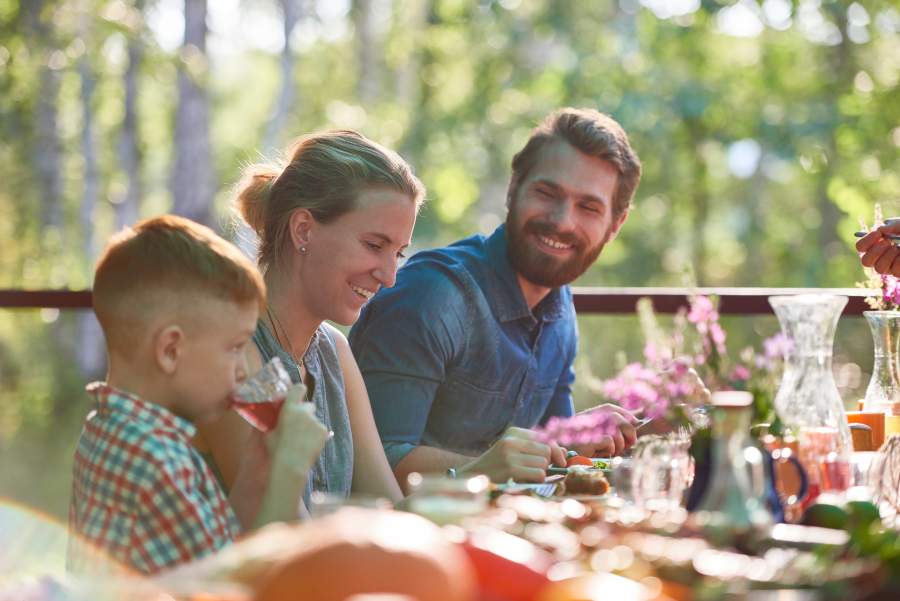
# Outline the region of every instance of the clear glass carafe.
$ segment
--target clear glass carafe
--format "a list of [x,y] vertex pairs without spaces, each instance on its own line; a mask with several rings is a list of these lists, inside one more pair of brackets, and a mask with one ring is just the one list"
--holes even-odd
[[786,359],[782,380],[774,400],[775,409],[784,424],[796,431],[819,428],[835,428],[839,431],[838,451],[849,456],[852,446],[850,432],[842,400],[832,375],[832,357],[834,336],[838,320],[847,302],[847,297],[823,294],[805,294],[801,295],[769,297],[769,302],[777,316],[783,332],[792,341],[792,347]]
[[864,315],[870,327],[873,336],[874,352],[872,375],[867,388],[864,401],[863,410],[885,412],[896,406],[895,403],[900,403],[900,366],[898,366],[898,343],[900,343],[900,311],[864,311]]
[[712,465],[708,483],[696,510],[703,517],[702,522],[713,538],[720,539],[756,532],[763,533],[774,521],[766,503],[765,457],[750,435],[750,424],[752,417],[752,394],[741,391],[725,391],[712,394],[712,437],[711,455]]

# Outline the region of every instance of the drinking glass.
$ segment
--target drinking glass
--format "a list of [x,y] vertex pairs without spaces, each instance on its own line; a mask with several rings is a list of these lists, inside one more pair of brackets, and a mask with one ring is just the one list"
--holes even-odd
[[455,523],[467,517],[479,514],[487,508],[489,479],[482,475],[466,478],[450,478],[435,474],[421,474],[414,472],[407,477],[410,494],[407,500],[407,505],[410,512],[423,516],[440,525]]
[[869,471],[877,452],[873,451],[861,451],[859,452],[853,452],[850,456],[850,483],[851,487],[863,487],[871,489],[869,478]]
[[663,510],[676,508],[682,504],[683,496],[692,475],[690,457],[688,451],[689,441],[671,437],[647,437],[648,439],[636,450],[632,460],[631,492],[636,504],[647,509]]
[[360,507],[372,509],[392,509],[392,504],[388,499],[374,496],[352,494],[347,496],[321,491],[313,491],[310,496],[309,514],[314,518],[325,516],[335,512],[344,507]]
[[864,424],[870,427],[872,432],[872,442],[875,449],[880,448],[884,441],[885,435],[885,413],[880,411],[846,411],[847,417],[849,423],[859,423]]
[[811,485],[817,485],[817,493],[826,491],[839,492],[845,491],[850,485],[850,466],[848,454],[842,445],[841,433],[838,428],[828,427],[814,427],[800,429],[799,440],[800,459],[810,476]]
[[264,432],[272,431],[277,423],[279,413],[284,402],[288,391],[292,384],[290,377],[279,357],[274,357],[253,376],[245,381],[236,389],[231,398],[233,408],[248,422],[256,428]]
[[613,496],[619,498],[624,503],[634,503],[634,496],[632,486],[634,465],[632,457],[614,457],[611,463],[611,469],[609,476]]

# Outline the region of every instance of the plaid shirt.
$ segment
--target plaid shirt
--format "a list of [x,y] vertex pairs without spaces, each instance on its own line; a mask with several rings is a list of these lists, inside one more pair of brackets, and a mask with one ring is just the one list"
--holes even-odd
[[86,389],[96,399],[96,408],[86,418],[74,458],[72,494],[69,513],[70,538],[68,568],[77,571],[95,571],[98,567],[95,550],[102,550],[110,558],[146,574],[209,554],[228,544],[240,533],[240,525],[209,467],[190,443],[196,429],[191,423],[160,406],[101,383],[92,383]]

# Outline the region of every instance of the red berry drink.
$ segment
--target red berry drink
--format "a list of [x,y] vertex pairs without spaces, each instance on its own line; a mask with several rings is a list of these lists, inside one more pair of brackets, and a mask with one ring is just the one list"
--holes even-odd
[[279,414],[285,400],[285,396],[268,401],[256,402],[245,402],[237,397],[232,397],[232,405],[236,412],[252,425],[263,432],[268,432],[274,429],[277,424]]
[[287,392],[291,385],[290,377],[279,359],[275,357],[256,374],[238,387],[231,396],[232,406],[235,410],[240,415],[254,427],[264,432],[272,431],[277,424],[279,414],[287,396]]

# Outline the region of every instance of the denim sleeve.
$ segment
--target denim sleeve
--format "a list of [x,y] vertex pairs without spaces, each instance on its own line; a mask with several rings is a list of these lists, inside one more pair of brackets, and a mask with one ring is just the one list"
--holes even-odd
[[420,444],[437,390],[445,378],[447,366],[455,355],[461,336],[460,320],[464,305],[458,288],[441,268],[424,265],[402,269],[395,287],[382,290],[369,302],[360,318],[351,330],[349,341],[363,375],[378,430],[389,462],[394,467],[414,448]]
[[553,395],[544,414],[538,423],[544,425],[551,416],[568,417],[574,415],[574,405],[572,395],[572,389],[575,379],[574,362],[578,344],[577,323],[573,318],[573,324],[572,335],[567,345],[567,365],[559,379]]
[[571,364],[564,371],[560,378],[556,388],[544,414],[539,422],[543,426],[551,416],[568,417],[574,415],[574,408],[572,396],[572,388],[575,378],[574,368]]

